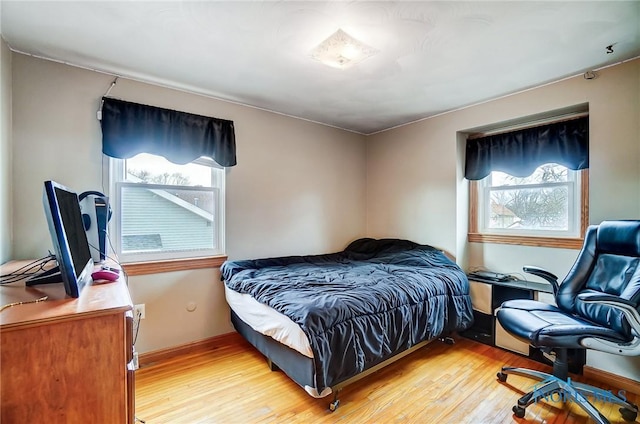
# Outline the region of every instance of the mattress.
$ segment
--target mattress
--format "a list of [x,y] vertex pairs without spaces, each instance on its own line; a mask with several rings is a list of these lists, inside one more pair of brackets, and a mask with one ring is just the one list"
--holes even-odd
[[264,304],[257,301],[251,295],[239,293],[225,286],[225,296],[230,307],[237,316],[254,330],[279,342],[297,351],[306,357],[313,358],[313,353],[308,338],[299,325],[295,323],[285,315]]

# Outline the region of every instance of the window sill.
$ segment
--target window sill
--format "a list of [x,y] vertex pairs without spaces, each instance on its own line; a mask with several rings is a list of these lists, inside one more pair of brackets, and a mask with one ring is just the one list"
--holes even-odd
[[227,260],[227,256],[212,256],[214,257],[191,258],[141,262],[121,264],[128,276],[147,275],[169,272],[187,270],[209,268],[217,268],[221,266],[223,262]]
[[582,248],[583,242],[583,238],[570,238],[548,237],[522,236],[513,236],[495,235],[475,233],[468,233],[468,241],[478,243],[487,243],[504,244],[530,246],[556,248],[576,249],[578,250]]

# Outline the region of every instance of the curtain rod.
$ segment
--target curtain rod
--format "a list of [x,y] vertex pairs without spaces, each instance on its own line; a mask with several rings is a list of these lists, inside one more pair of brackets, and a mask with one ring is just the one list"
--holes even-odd
[[486,132],[470,134],[466,139],[470,140],[517,131],[536,127],[544,125],[553,124],[577,119],[588,116],[589,112],[575,112],[577,113],[572,113],[560,115],[519,124],[498,128]]

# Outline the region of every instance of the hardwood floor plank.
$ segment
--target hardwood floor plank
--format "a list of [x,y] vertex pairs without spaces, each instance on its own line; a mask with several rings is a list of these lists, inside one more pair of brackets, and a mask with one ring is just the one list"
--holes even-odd
[[[340,395],[341,405],[333,414],[327,410],[332,396],[315,400],[282,372],[270,372],[264,357],[239,336],[229,338],[229,345],[217,347],[209,351],[188,353],[154,363],[136,371],[136,415],[150,424],[181,423],[387,423],[399,422],[410,423],[535,423],[576,424],[589,422],[587,415],[575,405],[556,402],[537,402],[527,408],[525,419],[515,418],[511,409],[521,395],[532,388],[536,381],[511,374],[506,383],[498,382],[495,374],[505,365],[550,371],[550,367],[512,353],[461,338],[453,346],[436,341],[387,367],[343,389]],[[623,423],[617,407],[608,402],[595,402],[612,423]],[[581,376],[572,376],[573,380],[595,384]],[[629,400],[636,402],[637,396],[628,393]]]

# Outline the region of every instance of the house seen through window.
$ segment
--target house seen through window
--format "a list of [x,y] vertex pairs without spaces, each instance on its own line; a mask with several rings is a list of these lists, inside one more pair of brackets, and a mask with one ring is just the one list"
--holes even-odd
[[223,254],[223,210],[224,170],[210,160],[202,158],[186,165],[176,165],[161,157],[148,154],[140,154],[130,159],[114,159],[113,171],[116,197],[116,251],[123,262],[208,256]]

